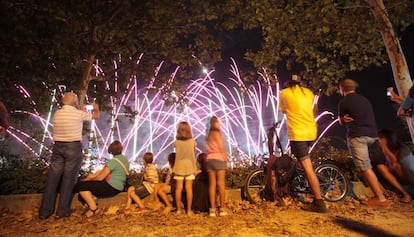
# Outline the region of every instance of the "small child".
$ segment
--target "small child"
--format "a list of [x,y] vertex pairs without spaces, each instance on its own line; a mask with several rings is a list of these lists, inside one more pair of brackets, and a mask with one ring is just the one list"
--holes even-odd
[[[146,212],[147,210],[143,204],[141,199],[144,198],[154,192],[154,188],[156,184],[158,184],[159,180],[158,173],[156,167],[152,163],[154,158],[153,153],[148,152],[143,155],[144,165],[144,172],[143,176],[144,180],[140,187],[130,186],[127,191],[127,202],[124,210],[130,210],[132,202],[133,201],[139,206],[138,212]],[[144,190],[144,194],[140,191]]]
[[196,165],[195,156],[195,149],[197,144],[193,137],[191,128],[188,122],[180,122],[178,125],[176,139],[174,143],[174,146],[176,150],[176,156],[175,163],[173,168],[174,176],[174,180],[176,181],[175,198],[177,205],[177,214],[181,214],[183,207],[179,204],[182,197],[182,192],[185,180],[186,197],[187,201],[187,215],[189,216],[193,215],[192,208],[191,210],[193,195],[192,184],[195,177],[195,173],[197,169]]
[[171,185],[174,174],[173,175],[172,169],[174,165],[175,161],[175,153],[170,153],[168,156],[168,160],[170,168],[168,171],[165,183],[161,183],[156,185],[154,191],[154,197],[157,203],[158,203],[156,207],[161,206],[158,196],[160,196],[164,203],[165,203],[166,207],[161,213],[166,214],[170,213],[173,208],[173,207],[169,199],[168,200],[167,193],[171,193]]

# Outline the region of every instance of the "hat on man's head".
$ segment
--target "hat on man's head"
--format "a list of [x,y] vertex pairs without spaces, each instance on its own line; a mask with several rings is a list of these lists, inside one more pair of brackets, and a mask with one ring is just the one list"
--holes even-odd
[[290,80],[299,82],[300,80],[300,76],[296,74],[292,74],[291,79]]
[[300,76],[296,74],[292,74],[291,78],[285,83],[285,86],[288,87],[292,87],[298,85],[302,84],[301,83]]
[[343,91],[347,92],[351,91],[355,91],[356,87],[358,87],[358,83],[355,81],[351,79],[347,78],[348,79],[345,79],[340,82],[340,86]]

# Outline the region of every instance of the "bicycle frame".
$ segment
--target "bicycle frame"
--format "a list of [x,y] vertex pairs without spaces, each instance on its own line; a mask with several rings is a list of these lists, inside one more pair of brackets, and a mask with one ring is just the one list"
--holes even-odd
[[[290,154],[290,143],[289,141],[287,145],[285,151],[284,151],[282,144],[281,144],[279,132],[277,128],[286,120],[282,119],[275,123],[272,127],[268,129],[268,142],[269,156],[274,155],[274,148],[273,139],[275,135],[276,137],[276,147],[280,149],[280,154],[285,154],[285,152],[290,156],[292,156],[292,154]],[[339,122],[339,121],[338,117],[328,124],[313,143],[312,144],[309,149],[309,153],[313,152],[312,151],[327,132],[334,125]],[[327,115],[333,116],[334,114],[331,112],[325,111],[317,116],[314,120],[318,121],[323,117]]]
[[[262,155],[262,161],[259,169],[253,170],[246,178],[244,189],[245,195],[250,202],[255,203],[255,196],[260,199],[264,199],[264,193],[266,188],[268,177],[268,168],[269,158],[273,156],[276,157],[273,153],[275,148],[273,141],[276,135],[276,146],[282,155],[284,154],[294,160],[294,166],[295,172],[289,185],[291,194],[299,193],[303,193],[307,194],[311,193],[311,189],[305,175],[304,170],[300,166],[295,156],[289,152],[284,152],[277,129],[283,120],[276,122],[267,132],[268,138],[269,156]],[[334,202],[342,200],[347,194],[349,187],[349,183],[344,174],[339,168],[332,164],[321,164],[313,168],[320,182],[321,192],[326,200]],[[318,138],[312,145],[310,149],[314,148],[326,131],[338,121],[338,118],[328,125]],[[289,142],[286,150],[289,150]]]

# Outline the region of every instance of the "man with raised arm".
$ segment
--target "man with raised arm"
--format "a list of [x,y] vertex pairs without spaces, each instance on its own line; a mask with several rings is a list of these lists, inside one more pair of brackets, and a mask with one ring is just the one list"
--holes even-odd
[[291,79],[287,83],[287,87],[280,92],[280,110],[287,115],[288,135],[290,142],[291,153],[297,158],[305,173],[306,179],[308,180],[314,198],[312,203],[306,205],[301,209],[308,211],[323,213],[329,212],[328,211],[322,198],[319,181],[316,175],[311,162],[309,152],[309,146],[317,138],[317,127],[314,115],[315,115],[317,108],[314,104],[314,99],[315,97],[312,91],[302,86],[297,75],[293,75]]
[[[72,192],[75,185],[78,180],[78,177],[83,158],[81,141],[82,137],[83,122],[99,118],[100,113],[98,104],[93,103],[93,110],[89,113],[83,110],[79,109],[78,97],[75,93],[69,92],[64,94],[62,100],[63,106],[54,114],[53,123],[53,138],[54,142],[52,156],[50,163],[46,185],[39,210],[39,219],[46,219],[54,213],[57,194],[58,190],[60,194],[55,217],[58,219],[71,215],[70,209],[73,196]],[[57,189],[60,182],[60,190]]]

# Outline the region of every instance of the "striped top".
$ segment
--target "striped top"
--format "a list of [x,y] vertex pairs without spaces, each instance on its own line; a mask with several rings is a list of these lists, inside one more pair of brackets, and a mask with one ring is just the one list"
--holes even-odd
[[53,128],[53,139],[56,143],[56,141],[64,142],[81,141],[82,137],[83,121],[92,121],[92,114],[86,112],[78,109],[73,106],[69,105],[63,105],[61,109],[60,109],[54,114],[53,123],[54,127]]
[[144,177],[143,185],[146,187],[147,191],[151,194],[154,192],[155,184],[157,184],[159,183],[159,179],[158,172],[155,166],[156,165],[151,164],[146,164],[145,170]]
[[157,169],[154,164],[146,164],[147,167],[145,169],[146,176],[145,181],[147,181],[151,183],[155,184],[159,183],[159,178]]

